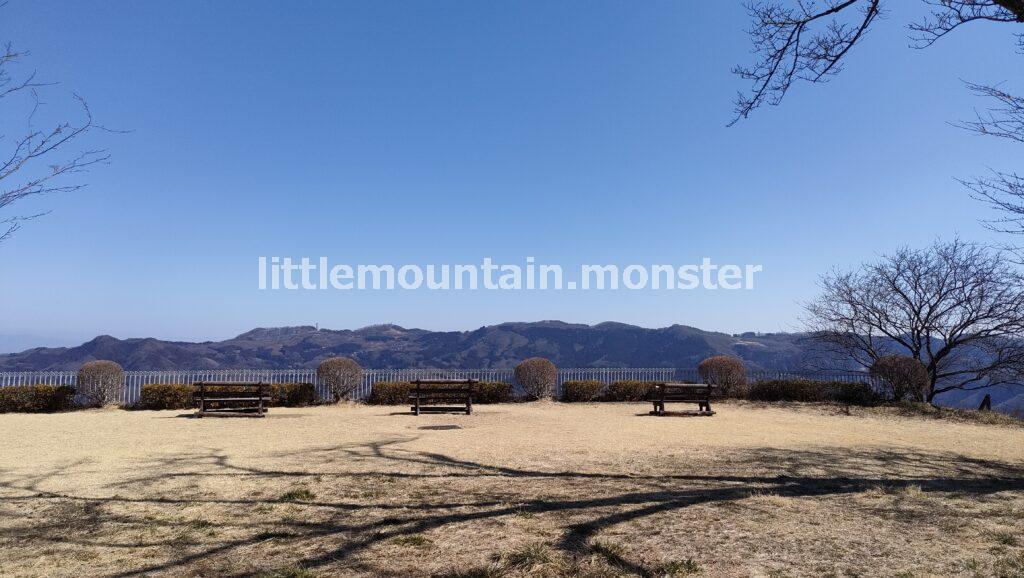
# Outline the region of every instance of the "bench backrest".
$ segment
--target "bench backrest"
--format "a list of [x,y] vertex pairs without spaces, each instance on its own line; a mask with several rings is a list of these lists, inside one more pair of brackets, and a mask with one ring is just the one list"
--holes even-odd
[[213,396],[221,396],[229,392],[232,396],[245,397],[249,396],[258,397],[265,395],[269,390],[269,384],[262,382],[197,382],[194,384],[195,389],[193,394],[197,399],[208,395]]
[[430,380],[415,380],[413,383],[414,387],[412,392],[419,396],[439,396],[462,397],[471,395],[478,380],[472,379],[462,380],[440,379],[432,379]]
[[704,400],[710,397],[712,391],[715,387],[709,384],[674,382],[661,382],[654,385],[653,397],[670,401],[689,401]]

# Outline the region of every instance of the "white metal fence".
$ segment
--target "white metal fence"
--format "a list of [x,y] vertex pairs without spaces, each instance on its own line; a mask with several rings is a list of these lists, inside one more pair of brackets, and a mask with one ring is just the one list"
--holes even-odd
[[[276,383],[313,383],[320,399],[329,399],[329,394],[317,378],[315,369],[266,370],[262,369],[240,369],[236,370],[179,370],[157,371],[125,371],[124,385],[120,400],[123,405],[131,405],[138,401],[144,384],[191,384],[201,381],[238,381]],[[417,379],[473,379],[516,384],[512,369],[416,369],[372,369],[364,371],[363,381],[353,394],[354,399],[367,399],[374,383],[385,381],[411,381]],[[569,368],[558,370],[557,390],[565,380],[596,380],[607,384],[620,380],[657,381],[699,381],[695,368]],[[77,373],[73,371],[35,371],[31,372],[0,372],[0,387],[41,384],[76,386]],[[752,381],[779,379],[812,379],[851,382],[873,382],[867,373],[859,372],[757,371],[748,371],[748,379]]]

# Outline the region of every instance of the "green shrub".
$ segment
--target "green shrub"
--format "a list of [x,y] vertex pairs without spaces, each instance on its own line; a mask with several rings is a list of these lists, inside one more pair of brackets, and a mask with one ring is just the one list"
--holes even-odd
[[39,385],[0,387],[0,413],[35,413],[65,411],[72,409],[75,389],[68,386]]
[[754,383],[750,388],[748,395],[749,399],[757,401],[775,402],[784,401],[809,402],[823,401],[821,386],[824,382],[819,382],[808,380],[767,380]]
[[654,387],[654,382],[631,380],[620,380],[609,385],[604,399],[611,401],[646,401],[649,397]]
[[855,405],[869,405],[877,401],[877,396],[869,384],[844,382],[804,380],[770,380],[758,382],[752,385],[748,396],[750,400],[773,402],[783,401],[804,402],[831,402]]
[[137,409],[152,410],[186,409],[192,407],[192,394],[195,388],[188,384],[144,384],[141,389],[140,397],[136,405]]
[[476,386],[474,398],[474,403],[486,404],[501,403],[507,403],[511,402],[513,398],[512,394],[513,390],[512,384],[503,382],[479,382]]
[[376,382],[372,384],[370,395],[366,403],[374,405],[396,405],[405,404],[408,400],[409,391],[413,388],[413,384],[409,382]]
[[862,382],[830,382],[825,387],[825,401],[844,404],[864,406],[873,405],[881,401],[881,396],[874,390],[870,384]]
[[315,404],[316,400],[316,393],[314,385],[310,383],[281,383],[271,385],[272,406],[293,407],[303,407]]
[[596,380],[575,380],[563,382],[562,389],[561,401],[566,402],[583,402],[598,401],[603,392],[604,388],[604,383]]

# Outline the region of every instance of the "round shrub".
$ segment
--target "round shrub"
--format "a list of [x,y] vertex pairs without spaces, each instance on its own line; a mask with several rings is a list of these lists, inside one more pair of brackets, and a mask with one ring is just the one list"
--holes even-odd
[[551,397],[557,378],[557,368],[549,359],[534,357],[523,360],[515,367],[514,374],[516,380],[522,388],[527,397],[534,399],[542,399]]
[[353,359],[345,357],[332,357],[322,362],[317,369],[317,376],[320,381],[329,391],[334,401],[338,402],[350,395],[362,382],[363,370]]
[[113,361],[101,360],[87,362],[80,369],[77,376],[77,391],[81,396],[86,406],[102,406],[117,403],[123,388],[123,368]]
[[597,401],[601,395],[605,385],[601,381],[593,380],[578,380],[563,382],[562,389],[561,401],[566,402],[584,402]]
[[719,355],[705,359],[698,367],[698,372],[703,382],[716,387],[718,394],[724,397],[746,395],[746,373],[745,368],[741,360],[733,356]]
[[871,375],[879,379],[885,386],[887,396],[896,401],[909,401],[924,402],[929,384],[929,375],[927,369],[920,360],[909,356],[897,355],[880,356],[870,368]]
[[605,400],[618,402],[633,401],[647,401],[654,387],[654,382],[650,382],[634,380],[621,380],[614,382],[608,386],[605,396]]
[[368,404],[377,405],[397,405],[407,403],[409,394],[414,386],[409,382],[376,382],[372,384],[370,395],[367,401]]

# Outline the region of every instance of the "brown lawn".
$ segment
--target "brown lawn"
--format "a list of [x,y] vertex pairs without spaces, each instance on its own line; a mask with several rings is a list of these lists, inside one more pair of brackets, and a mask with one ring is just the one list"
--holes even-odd
[[824,406],[773,407],[719,403],[716,417],[650,417],[644,404],[535,404],[479,406],[475,415],[407,415],[407,408],[354,406],[274,409],[267,419],[184,417],[188,412],[99,410],[50,415],[0,415],[0,576],[264,575],[297,576],[618,576],[1024,576],[1024,428],[902,416],[882,410],[845,410]]

